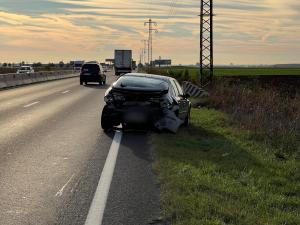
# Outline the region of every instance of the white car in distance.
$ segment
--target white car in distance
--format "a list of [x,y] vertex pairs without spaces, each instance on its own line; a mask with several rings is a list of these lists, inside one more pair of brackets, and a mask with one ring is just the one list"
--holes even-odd
[[21,73],[29,74],[34,73],[34,69],[30,66],[21,66],[17,71],[18,74],[23,74]]

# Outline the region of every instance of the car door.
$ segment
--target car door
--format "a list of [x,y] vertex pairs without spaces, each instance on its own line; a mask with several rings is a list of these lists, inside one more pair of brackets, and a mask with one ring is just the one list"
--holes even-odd
[[174,80],[174,82],[179,94],[180,108],[181,112],[179,113],[181,114],[183,119],[185,119],[189,112],[190,108],[190,102],[185,96],[184,92],[181,87],[177,80]]
[[177,81],[176,80],[172,80],[172,86],[174,90],[175,95],[175,99],[178,104],[179,108],[178,117],[183,120],[185,119],[188,112],[186,108],[186,100],[183,96],[183,94],[182,89],[179,89],[176,84]]

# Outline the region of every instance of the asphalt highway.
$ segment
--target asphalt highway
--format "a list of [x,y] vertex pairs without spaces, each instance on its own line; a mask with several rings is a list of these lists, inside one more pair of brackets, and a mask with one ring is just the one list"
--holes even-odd
[[[103,97],[108,86],[91,85],[85,86],[79,86],[79,78],[61,80],[25,86],[19,88],[0,91],[0,224],[7,225],[47,225],[57,224],[84,225],[96,192],[102,172],[112,145],[115,133],[104,133],[100,126],[101,111],[104,105]],[[148,143],[147,133],[129,132],[124,132],[120,130],[122,137],[117,158],[101,224],[106,225],[137,225],[150,224],[160,216],[159,189],[151,168],[151,156]],[[108,85],[116,79],[113,75],[108,75]]]

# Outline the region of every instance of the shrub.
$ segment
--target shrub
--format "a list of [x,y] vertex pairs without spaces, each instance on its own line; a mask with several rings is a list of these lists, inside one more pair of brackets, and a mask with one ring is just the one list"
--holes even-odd
[[300,137],[300,92],[291,94],[287,90],[269,86],[264,87],[260,84],[256,82],[244,84],[242,83],[230,83],[223,80],[215,83],[210,89],[210,99],[209,103],[211,107],[217,108],[229,113],[238,124],[241,127],[254,131],[256,138],[259,138],[266,142],[270,142],[274,146],[281,152],[289,155],[300,152],[300,147],[299,143]]

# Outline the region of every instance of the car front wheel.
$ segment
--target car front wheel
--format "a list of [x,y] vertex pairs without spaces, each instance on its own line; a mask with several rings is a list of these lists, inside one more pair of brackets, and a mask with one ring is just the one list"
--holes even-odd
[[106,106],[104,106],[101,117],[101,126],[104,131],[107,131],[113,128],[113,121],[110,115],[111,114],[109,109],[108,108],[107,104]]

